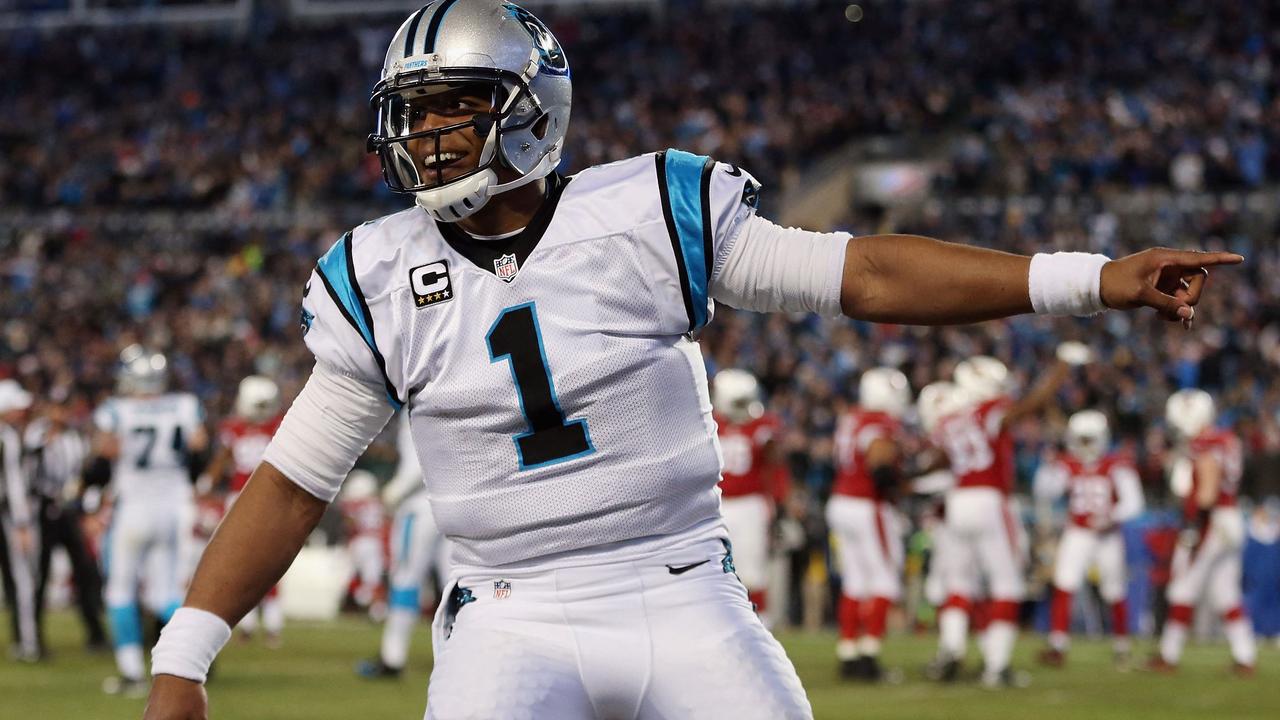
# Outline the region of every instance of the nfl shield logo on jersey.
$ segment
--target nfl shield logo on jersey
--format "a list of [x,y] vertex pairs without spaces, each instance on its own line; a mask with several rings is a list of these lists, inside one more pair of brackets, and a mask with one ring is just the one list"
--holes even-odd
[[505,599],[511,596],[511,583],[505,580],[496,580],[494,583],[494,599]]
[[494,261],[495,272],[498,278],[509,283],[514,279],[518,271],[518,264],[514,254],[505,254]]

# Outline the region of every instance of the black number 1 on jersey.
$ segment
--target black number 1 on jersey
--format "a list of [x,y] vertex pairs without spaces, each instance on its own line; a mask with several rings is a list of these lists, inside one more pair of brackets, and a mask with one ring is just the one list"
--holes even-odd
[[492,362],[508,360],[521,407],[530,431],[515,436],[521,470],[537,468],[586,455],[594,451],[585,419],[567,421],[557,399],[539,329],[535,305],[531,302],[504,309],[486,337]]

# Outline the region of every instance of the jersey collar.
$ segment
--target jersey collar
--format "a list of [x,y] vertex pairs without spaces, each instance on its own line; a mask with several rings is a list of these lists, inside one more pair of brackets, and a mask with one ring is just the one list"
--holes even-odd
[[542,238],[553,217],[564,189],[570,180],[556,173],[547,176],[548,190],[547,198],[527,227],[510,237],[497,240],[478,240],[458,227],[456,223],[436,222],[437,229],[450,247],[477,267],[491,274],[497,275],[495,262],[506,255],[514,255],[519,267],[523,268],[526,260]]

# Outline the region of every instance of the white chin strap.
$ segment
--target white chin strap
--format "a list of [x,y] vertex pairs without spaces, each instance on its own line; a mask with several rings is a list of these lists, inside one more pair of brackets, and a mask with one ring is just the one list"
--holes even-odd
[[550,173],[559,159],[559,152],[550,152],[529,173],[506,184],[495,184],[497,177],[492,167],[464,179],[441,187],[415,193],[415,202],[440,222],[457,222],[477,212],[494,196],[541,179]]

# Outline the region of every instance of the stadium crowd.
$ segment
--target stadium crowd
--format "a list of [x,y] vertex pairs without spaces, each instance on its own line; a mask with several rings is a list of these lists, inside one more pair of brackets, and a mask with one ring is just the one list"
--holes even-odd
[[[1275,46],[1257,3],[1178,0],[1154,14],[1139,6],[1100,0],[1063,3],[988,0],[974,3],[919,2],[879,4],[858,23],[845,22],[837,8],[804,3],[758,8],[696,2],[672,3],[664,13],[551,14],[551,25],[575,62],[574,136],[565,158],[570,171],[669,145],[737,161],[772,187],[848,140],[881,133],[952,142],[950,188],[1015,193],[1078,192],[1110,187],[1170,186],[1192,190],[1260,186],[1278,170]],[[336,202],[393,207],[399,202],[381,184],[377,163],[358,140],[372,126],[364,99],[377,74],[390,25],[294,26],[265,21],[241,37],[219,31],[155,34],[145,30],[9,34],[0,46],[0,136],[13,151],[0,171],[0,207],[111,207],[240,208],[247,212],[283,207],[312,209]],[[1153,63],[1162,69],[1157,79],[1144,73]]]
[[[845,230],[911,232],[1014,251],[1083,250],[1119,255],[1154,244],[1202,244],[1244,253],[1249,264],[1222,275],[1190,334],[1145,315],[1114,314],[1090,321],[1030,317],[953,329],[926,329],[719,310],[702,343],[709,368],[743,367],[760,378],[770,409],[784,420],[783,446],[813,524],[831,480],[834,416],[854,398],[858,374],[876,364],[900,367],[918,390],[975,353],[1001,357],[1027,387],[1064,338],[1089,343],[1099,361],[1072,376],[1047,422],[1029,421],[1016,428],[1018,475],[1023,490],[1070,412],[1087,407],[1107,410],[1154,498],[1164,491],[1164,400],[1179,387],[1204,387],[1218,395],[1222,419],[1242,432],[1251,457],[1244,492],[1256,498],[1276,493],[1280,450],[1280,257],[1273,217],[1251,207],[1188,209],[1171,204],[1136,218],[1109,209],[1112,194],[1151,187],[1217,191],[1260,187],[1280,176],[1280,110],[1272,59],[1280,48],[1246,2],[1171,2],[1155,21],[1141,6],[1092,0],[1073,3],[975,1],[878,4],[858,25],[805,5],[745,10],[680,2],[663,14],[553,15],[551,23],[573,60],[578,87],[566,171],[670,146],[708,153],[747,168],[764,181],[766,209],[806,166],[848,141],[884,134],[915,136],[924,149],[943,142],[948,160],[933,201],[912,214],[850,213]],[[275,377],[291,398],[314,362],[298,337],[299,296],[312,265],[353,219],[406,204],[383,187],[377,160],[363,151],[371,120],[366,104],[390,25],[344,27],[271,25],[247,35],[134,31],[10,34],[0,46],[0,244],[0,377],[15,377],[42,401],[68,406],[86,427],[94,407],[111,392],[118,351],[136,341],[167,354],[176,386],[197,393],[214,419],[229,413],[238,381],[254,372]],[[1070,196],[1070,204],[1001,202],[964,213],[951,200],[972,193]],[[219,211],[226,225],[172,221],[155,226],[120,211]],[[254,220],[273,210],[308,218],[294,228]]]

